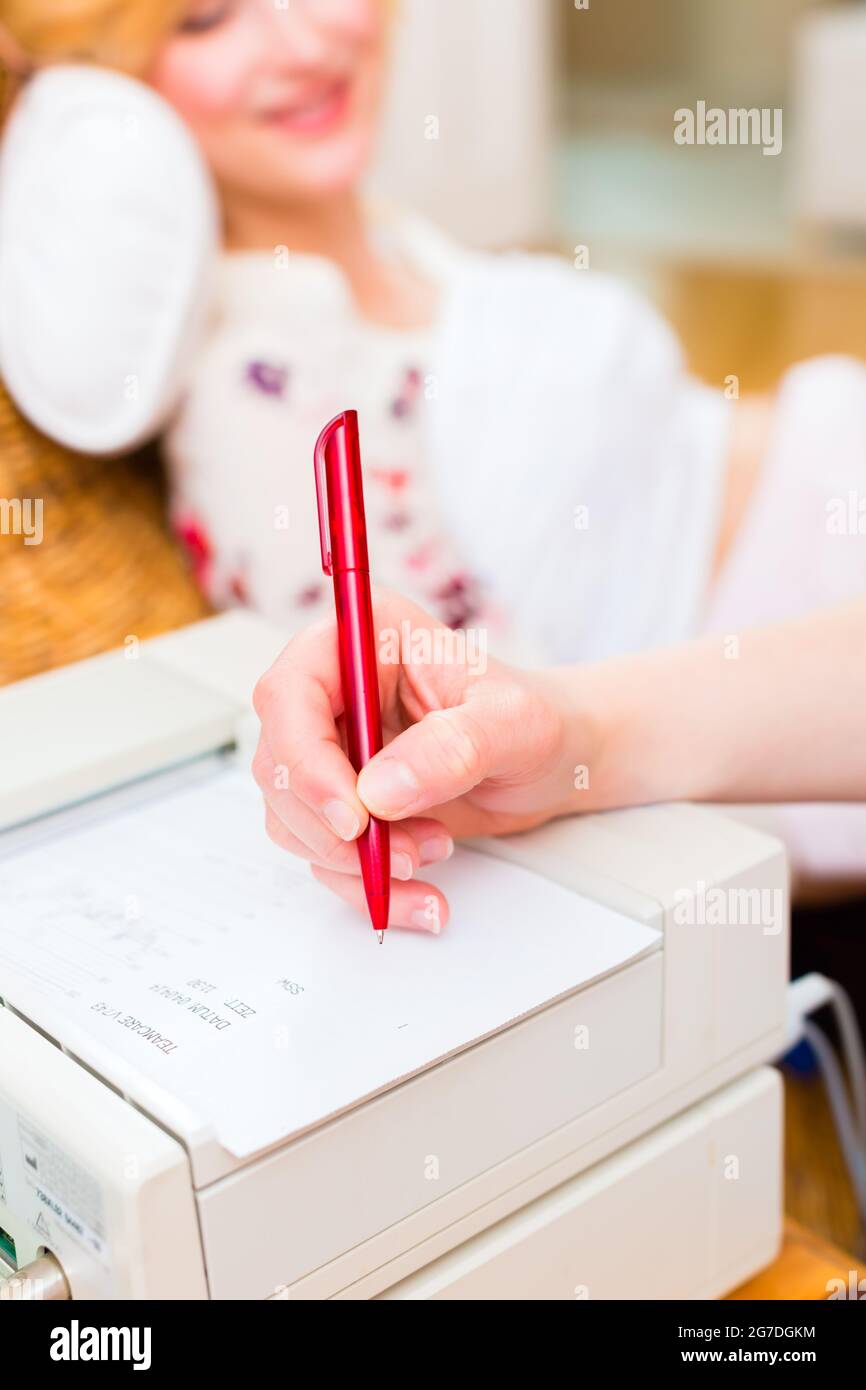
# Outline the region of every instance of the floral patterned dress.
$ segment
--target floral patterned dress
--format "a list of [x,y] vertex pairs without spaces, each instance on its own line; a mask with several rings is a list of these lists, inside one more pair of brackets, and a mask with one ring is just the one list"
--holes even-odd
[[346,407],[358,410],[373,583],[402,592],[454,628],[483,629],[493,650],[508,648],[507,620],[491,603],[467,556],[457,554],[450,543],[425,459],[426,412],[436,408],[436,380],[430,370],[430,335],[383,328],[360,318],[340,270],[320,257],[237,253],[224,257],[212,329],[192,375],[186,398],[164,441],[172,492],[171,516],[200,587],[215,606],[248,605],[290,630],[333,613],[332,587],[321,571],[312,460],[314,442],[325,423]]

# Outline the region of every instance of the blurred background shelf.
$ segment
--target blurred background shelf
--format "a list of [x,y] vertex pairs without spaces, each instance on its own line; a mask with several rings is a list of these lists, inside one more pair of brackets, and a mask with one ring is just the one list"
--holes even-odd
[[787,204],[785,154],[765,159],[757,149],[742,147],[679,147],[670,140],[649,134],[604,132],[566,135],[559,144],[556,165],[556,238],[567,244],[572,235],[596,250],[599,265],[624,264],[677,256],[698,259],[777,264],[780,258],[793,260],[797,254],[797,226]]
[[[473,244],[496,248],[521,245],[573,254],[576,246],[588,246],[590,266],[627,274],[683,323],[696,371],[718,380],[718,362],[754,384],[768,385],[789,362],[815,351],[863,351],[861,282],[866,276],[866,0],[590,0],[587,9],[565,0],[402,0],[396,67],[376,184]],[[782,150],[768,157],[759,145],[676,145],[675,111],[707,107],[782,110]],[[692,343],[692,319],[702,318],[718,343],[712,359]]]

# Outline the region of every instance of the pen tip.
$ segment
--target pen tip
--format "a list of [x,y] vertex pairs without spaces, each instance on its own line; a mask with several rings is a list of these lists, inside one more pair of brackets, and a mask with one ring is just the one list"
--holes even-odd
[[379,944],[382,945],[384,941],[384,931],[379,930],[377,933]]

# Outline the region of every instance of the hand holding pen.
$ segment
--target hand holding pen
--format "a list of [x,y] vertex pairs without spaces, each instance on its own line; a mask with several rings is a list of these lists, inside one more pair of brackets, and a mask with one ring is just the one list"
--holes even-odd
[[[346,753],[343,697],[336,618],[314,625],[294,638],[256,687],[255,704],[263,725],[253,771],[266,801],[266,829],[274,843],[311,862],[314,876],[367,916],[356,841],[368,824],[371,811],[390,824],[392,872],[390,926],[437,933],[448,923],[446,894],[414,874],[451,856],[454,836],[508,833],[534,825],[562,810],[563,790],[579,803],[573,788],[574,751],[563,737],[563,719],[553,700],[548,700],[543,679],[487,659],[483,672],[461,660],[436,660],[450,631],[416,605],[397,595],[377,590],[373,604],[374,634],[411,632],[419,641],[394,662],[379,660],[378,677],[384,746],[357,776]],[[412,658],[412,647],[432,653],[429,661]],[[288,789],[276,773],[280,767],[291,769]]]

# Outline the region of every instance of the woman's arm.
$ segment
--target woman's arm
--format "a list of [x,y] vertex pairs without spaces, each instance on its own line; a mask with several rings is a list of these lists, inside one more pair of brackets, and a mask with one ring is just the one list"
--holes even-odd
[[557,816],[663,800],[866,800],[866,601],[779,626],[586,666],[528,673],[494,662],[468,665],[454,634],[398,595],[377,595],[374,612],[378,633],[411,631],[401,659],[379,664],[386,745],[357,778],[341,745],[342,706],[335,625],[331,620],[295,637],[257,687],[256,703],[263,729],[253,769],[266,801],[266,829],[276,844],[311,861],[316,875],[351,903],[363,907],[355,840],[372,814],[394,822],[392,866],[392,925],[422,926],[431,895],[438,900],[436,923],[447,921],[447,904],[440,891],[414,878],[418,868],[448,856],[453,835],[496,834],[525,829]]
[[570,743],[576,747],[588,726],[596,730],[586,809],[673,799],[724,801],[809,801],[866,800],[866,602],[859,601],[777,626],[703,640],[678,648],[631,656],[585,668],[564,668],[547,675],[558,705],[565,709]]

